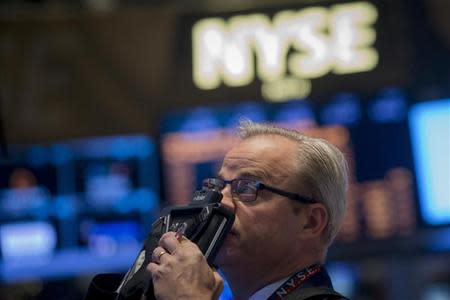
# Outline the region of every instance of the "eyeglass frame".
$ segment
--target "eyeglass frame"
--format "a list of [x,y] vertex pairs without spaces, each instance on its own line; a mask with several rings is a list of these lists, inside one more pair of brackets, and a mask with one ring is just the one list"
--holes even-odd
[[[254,179],[242,178],[238,178],[227,180],[220,178],[207,178],[202,181],[204,189],[205,187],[205,182],[208,182],[208,185],[212,185],[220,188],[220,191],[224,189],[227,184],[229,184],[231,189],[231,195],[236,197],[239,201],[244,202],[255,202],[258,196],[258,191],[262,190],[266,190],[275,194],[286,197],[292,200],[305,204],[310,204],[319,203],[315,199],[295,193],[290,192],[276,188],[272,186],[265,184],[258,180]],[[249,201],[245,200],[241,200],[238,193],[233,189],[233,183],[240,181],[246,181],[253,182],[256,189],[254,199]],[[219,186],[217,183],[211,183],[211,180],[215,182],[218,181],[224,183]]]

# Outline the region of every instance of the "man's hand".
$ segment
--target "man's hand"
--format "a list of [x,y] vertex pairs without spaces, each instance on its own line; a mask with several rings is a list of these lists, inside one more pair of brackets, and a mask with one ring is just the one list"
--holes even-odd
[[168,232],[163,235],[159,242],[159,246],[155,248],[152,254],[153,262],[148,265],[147,269],[151,274],[153,282],[155,296],[158,300],[181,299],[206,299],[204,300],[218,299],[223,288],[223,280],[217,272],[210,268],[204,256],[201,252],[197,245],[185,238],[177,239],[174,232]]

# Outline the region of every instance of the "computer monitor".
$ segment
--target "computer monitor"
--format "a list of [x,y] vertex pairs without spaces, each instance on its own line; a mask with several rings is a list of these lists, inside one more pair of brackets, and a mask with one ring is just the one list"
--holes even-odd
[[155,142],[145,135],[125,135],[119,136],[96,137],[61,141],[45,145],[31,145],[19,147],[11,147],[11,156],[6,160],[1,161],[0,188],[0,278],[4,281],[18,281],[33,278],[53,278],[112,271],[126,271],[133,262],[152,223],[159,214],[160,188],[157,150]]

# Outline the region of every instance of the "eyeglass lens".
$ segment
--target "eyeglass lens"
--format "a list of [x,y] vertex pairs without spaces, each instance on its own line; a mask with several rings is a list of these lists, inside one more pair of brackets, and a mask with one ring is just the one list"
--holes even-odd
[[225,188],[226,184],[231,184],[231,193],[233,197],[241,201],[254,201],[256,198],[258,189],[257,184],[255,181],[247,179],[234,179],[230,181],[226,181],[221,179],[215,178],[208,178],[203,181],[203,188],[209,189],[222,190]]
[[244,201],[253,201],[256,199],[257,191],[258,191],[257,186],[255,182],[251,180],[241,179],[236,179],[231,182],[231,189],[232,195],[238,198],[239,200]]

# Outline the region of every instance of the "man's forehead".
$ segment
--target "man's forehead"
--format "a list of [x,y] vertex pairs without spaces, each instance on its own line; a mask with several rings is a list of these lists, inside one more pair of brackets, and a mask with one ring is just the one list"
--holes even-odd
[[259,159],[255,158],[253,158],[249,152],[247,157],[242,152],[237,155],[233,155],[233,154],[225,156],[225,157],[222,164],[222,168],[225,168],[229,170],[234,170],[244,168],[248,168],[257,165],[261,163],[261,159],[265,159],[263,158]]
[[283,174],[283,161],[289,158],[289,152],[294,148],[291,148],[292,144],[291,142],[283,137],[275,136],[255,136],[242,141],[231,149],[225,156],[222,166],[222,171],[234,171],[238,170],[244,172],[246,170],[253,171],[261,170],[262,172],[267,171],[274,171],[279,170]]
[[227,177],[231,176],[238,177],[253,177],[258,178],[262,180],[270,180],[273,176],[270,171],[270,166],[263,161],[261,161],[250,159],[227,157],[223,162],[222,167],[218,175],[221,177]]

